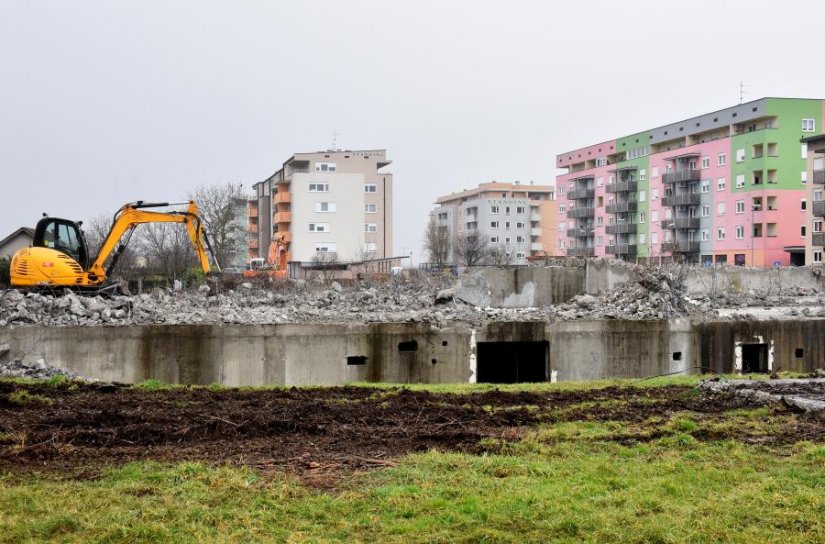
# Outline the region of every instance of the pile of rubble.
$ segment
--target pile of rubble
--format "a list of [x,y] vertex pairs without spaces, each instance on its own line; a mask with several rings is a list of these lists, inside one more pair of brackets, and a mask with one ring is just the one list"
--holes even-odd
[[67,371],[50,366],[41,358],[34,360],[24,360],[16,359],[9,361],[4,361],[3,356],[9,352],[9,346],[6,344],[0,344],[0,378],[17,378],[48,379],[59,376],[71,379],[83,380],[84,378]]

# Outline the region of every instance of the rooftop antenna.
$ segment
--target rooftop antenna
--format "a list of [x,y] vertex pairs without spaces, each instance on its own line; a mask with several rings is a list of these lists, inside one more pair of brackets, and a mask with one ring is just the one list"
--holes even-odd
[[337,137],[341,134],[336,131],[338,130],[333,129],[332,136],[332,150],[336,150],[337,138]]
[[741,81],[739,82],[740,92],[739,91],[740,98],[740,102],[738,103],[742,104],[745,96],[746,94],[745,88],[749,86],[743,83],[745,82]]

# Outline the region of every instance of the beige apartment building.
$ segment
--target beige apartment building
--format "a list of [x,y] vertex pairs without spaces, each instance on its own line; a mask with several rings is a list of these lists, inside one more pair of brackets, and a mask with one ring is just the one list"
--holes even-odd
[[249,201],[249,258],[265,258],[276,267],[281,261],[287,264],[290,276],[295,277],[301,269],[309,268],[320,261],[346,264],[392,258],[392,174],[381,170],[392,163],[386,157],[386,149],[375,150],[333,150],[293,154],[272,176],[254,185],[255,198]]
[[[451,241],[470,233],[485,237],[493,247],[502,249],[512,264],[525,264],[530,256],[554,256],[557,246],[557,235],[555,199],[555,187],[551,185],[522,184],[518,182],[506,183],[494,181],[480,184],[475,188],[440,197],[436,201],[436,208],[430,213],[439,227],[447,227]],[[451,250],[450,261],[457,264],[456,254]]]

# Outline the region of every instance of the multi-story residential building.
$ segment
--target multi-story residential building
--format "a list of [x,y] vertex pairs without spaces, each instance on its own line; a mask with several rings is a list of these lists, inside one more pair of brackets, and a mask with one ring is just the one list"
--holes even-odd
[[696,263],[765,266],[802,264],[805,236],[809,178],[804,157],[800,155],[800,136],[821,134],[824,100],[815,99],[765,98],[560,154],[556,159],[556,166],[567,171],[557,177],[558,207],[567,217],[559,221],[559,250],[569,255],[612,256],[628,260],[662,258]]
[[[518,182],[506,183],[495,182],[481,183],[478,187],[441,197],[436,200],[437,207],[431,212],[438,226],[447,228],[449,239],[453,242],[463,236],[474,234],[489,242],[493,248],[502,250],[508,261],[514,264],[524,264],[530,255],[551,255],[556,245],[555,234],[555,187],[548,185],[523,185]],[[457,263],[454,242],[451,249],[450,262]]]
[[806,223],[805,258],[806,263],[818,265],[823,264],[823,251],[825,251],[825,232],[822,225],[825,220],[825,198],[822,197],[825,190],[825,135],[818,135],[802,139],[802,154],[807,158],[807,179],[811,181],[807,201],[808,214]]
[[249,258],[269,258],[271,244],[283,241],[291,276],[301,268],[310,266],[322,257],[324,262],[350,263],[392,257],[392,174],[381,171],[392,162],[386,158],[386,150],[331,150],[311,153],[296,153],[284,162],[281,168],[264,181],[254,184],[255,198],[248,203],[249,227]]

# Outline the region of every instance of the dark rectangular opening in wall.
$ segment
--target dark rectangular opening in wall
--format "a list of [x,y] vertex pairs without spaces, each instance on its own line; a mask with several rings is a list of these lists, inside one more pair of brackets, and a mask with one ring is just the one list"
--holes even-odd
[[417,351],[417,341],[413,340],[409,341],[405,341],[398,344],[398,352],[413,352]]
[[476,381],[480,383],[515,383],[548,381],[548,363],[549,341],[533,341],[531,342],[478,342],[477,347],[477,374]]
[[756,344],[742,344],[742,373],[768,373],[768,345],[763,343]]
[[804,349],[802,348],[796,348],[795,351],[795,358],[803,358],[804,356]]
[[349,356],[345,359],[347,360],[347,365],[354,366],[362,366],[367,364],[367,356]]
[[681,361],[682,359],[682,352],[673,352],[672,355],[672,360],[677,361]]

